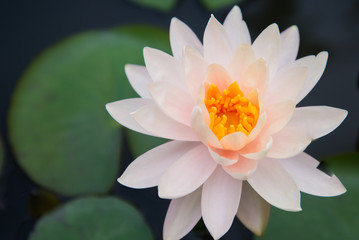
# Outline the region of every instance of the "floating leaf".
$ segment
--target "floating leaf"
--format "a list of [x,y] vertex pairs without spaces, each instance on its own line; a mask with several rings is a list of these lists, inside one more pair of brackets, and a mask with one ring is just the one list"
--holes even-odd
[[105,104],[116,100],[136,96],[124,75],[124,65],[128,63],[143,64],[142,48],[147,45],[162,49],[169,49],[167,33],[157,28],[146,26],[128,26],[116,28],[112,31],[87,32],[69,38],[52,47],[39,56],[30,66],[20,80],[13,97],[8,121],[9,127],[10,139],[20,165],[33,180],[44,187],[65,195],[75,195],[107,192],[115,181],[119,164],[121,142],[119,125],[114,121],[106,111]]
[[202,4],[207,8],[212,11],[222,9],[228,7],[230,7],[242,1],[239,0],[201,0]]
[[325,162],[328,166],[342,182],[347,189],[346,193],[340,196],[326,198],[313,196],[302,193],[301,203],[303,211],[298,213],[292,213],[277,209],[272,207],[271,214],[267,230],[262,237],[258,237],[257,240],[284,239],[302,239],[315,240],[319,239],[334,240],[339,239],[354,240],[358,238],[359,234],[359,208],[357,207],[359,200],[359,153],[353,153],[325,159]]
[[149,228],[145,223],[141,215],[134,207],[122,200],[113,197],[99,198],[92,197],[75,200],[40,219],[36,225],[34,232],[30,235],[30,240],[82,240],[90,239],[93,240],[107,240],[132,239],[149,240],[153,238]]
[[129,147],[132,154],[134,158],[136,158],[149,150],[154,148],[168,141],[167,139],[159,138],[146,135],[129,130],[127,131],[126,131]]
[[132,2],[141,6],[150,8],[161,11],[165,12],[171,10],[174,6],[176,4],[176,0],[129,0]]

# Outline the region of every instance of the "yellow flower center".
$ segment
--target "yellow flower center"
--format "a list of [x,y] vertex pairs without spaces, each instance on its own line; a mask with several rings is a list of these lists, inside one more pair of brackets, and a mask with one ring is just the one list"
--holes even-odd
[[227,89],[223,89],[222,94],[216,85],[211,84],[206,93],[204,101],[210,117],[210,128],[220,141],[225,135],[235,132],[242,132],[247,135],[250,133],[255,126],[258,118],[259,112],[258,107],[252,104],[239,88],[238,82],[232,82]]

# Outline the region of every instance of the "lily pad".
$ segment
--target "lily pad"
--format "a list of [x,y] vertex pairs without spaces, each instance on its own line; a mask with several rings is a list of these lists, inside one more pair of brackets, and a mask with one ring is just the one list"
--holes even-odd
[[133,206],[122,200],[113,197],[99,198],[92,197],[75,200],[41,218],[36,225],[34,230],[29,239],[32,240],[84,240],[88,239],[95,240],[103,240],[134,239],[149,240],[154,239],[149,228],[145,223],[141,215]]
[[212,11],[217,10],[224,9],[222,8],[230,7],[242,1],[236,0],[200,0],[205,7]]
[[301,201],[303,211],[298,213],[293,213],[287,212],[274,208],[271,209],[271,214],[268,227],[263,237],[257,237],[258,240],[283,239],[303,239],[314,240],[321,239],[332,240],[340,239],[353,240],[358,239],[359,233],[359,210],[358,206],[359,198],[359,153],[353,153],[344,155],[328,158],[323,161],[327,164],[329,169],[333,171],[347,189],[346,193],[340,196],[327,198],[308,195],[302,193],[302,197]]
[[115,122],[105,110],[105,104],[120,99],[136,96],[124,75],[124,65],[128,63],[143,64],[142,49],[145,45],[163,49],[169,49],[168,33],[160,29],[147,26],[127,26],[117,28],[110,31],[98,31],[82,33],[64,40],[42,53],[29,67],[21,78],[19,82],[13,97],[8,120],[10,140],[16,154],[18,162],[32,180],[46,188],[65,195],[75,195],[99,193],[106,193],[115,181],[119,164],[121,142],[120,125]]
[[175,0],[129,0],[132,2],[141,6],[150,8],[161,11],[165,12],[169,11],[173,8],[177,1]]

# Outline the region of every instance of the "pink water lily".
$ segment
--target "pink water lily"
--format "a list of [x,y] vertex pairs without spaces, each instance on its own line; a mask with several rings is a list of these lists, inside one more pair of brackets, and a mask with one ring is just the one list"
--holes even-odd
[[300,211],[300,191],[319,196],[332,196],[343,194],[346,190],[335,175],[329,176],[317,169],[319,162],[303,151],[312,141],[329,133],[339,126],[348,113],[344,110],[325,106],[295,107],[315,86],[324,71],[328,56],[327,52],[296,59],[299,46],[299,34],[296,25],[280,33],[277,24],[269,25],[252,43],[246,23],[242,19],[241,10],[235,5],[221,25],[212,15],[206,27],[202,44],[189,27],[176,18],[171,19],[170,40],[173,56],[158,50],[147,47],[143,51],[146,66],[126,65],[125,72],[131,84],[141,98],[127,99],[107,104],[106,108],[113,118],[126,127],[141,133],[172,140],[145,153],[130,164],[118,181],[123,185],[134,188],[147,188],[157,186],[160,198],[172,199],[164,222],[163,239],[181,239],[194,227],[201,217],[213,238],[218,239],[227,232],[236,216],[249,229],[258,235],[263,234],[267,224],[270,205],[289,211]]

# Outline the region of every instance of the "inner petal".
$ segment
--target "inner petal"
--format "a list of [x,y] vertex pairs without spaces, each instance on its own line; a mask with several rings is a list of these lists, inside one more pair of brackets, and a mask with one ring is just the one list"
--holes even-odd
[[227,89],[225,89],[221,92],[216,84],[211,84],[206,92],[204,102],[209,113],[210,119],[210,128],[219,140],[228,134],[235,132],[242,132],[248,136],[257,123],[259,112],[258,107],[245,97],[243,93],[240,89],[237,80],[229,85]]

